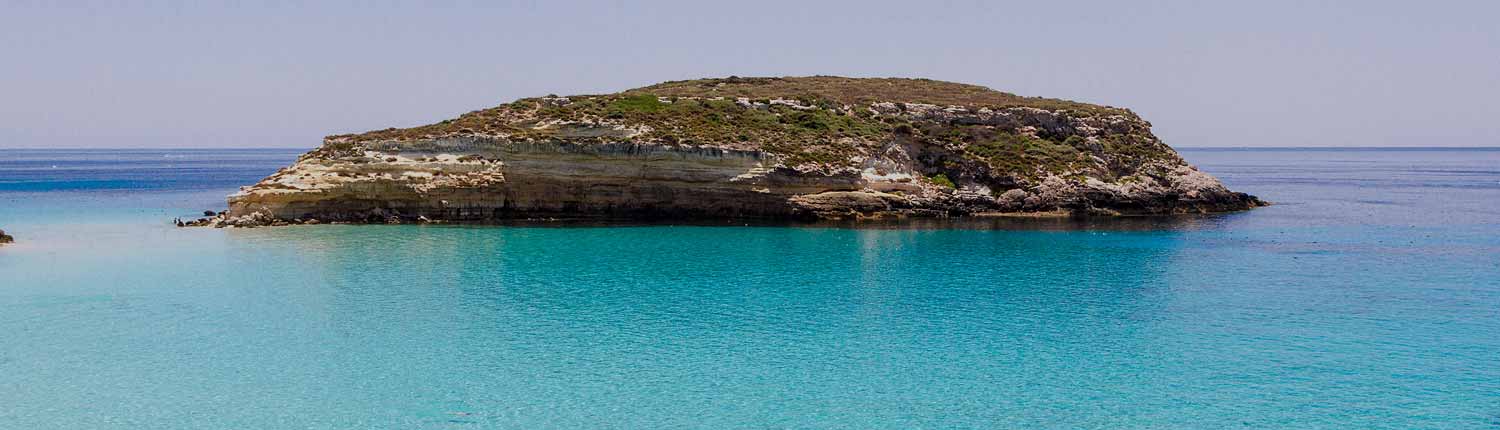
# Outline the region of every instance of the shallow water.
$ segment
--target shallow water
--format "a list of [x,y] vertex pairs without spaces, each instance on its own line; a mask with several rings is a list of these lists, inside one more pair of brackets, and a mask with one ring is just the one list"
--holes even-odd
[[1279,204],[1245,213],[1164,220],[921,223],[918,228],[738,225],[301,226],[250,230],[175,229],[166,221],[223,206],[222,196],[291,162],[298,151],[0,151],[0,225],[20,242],[0,249],[0,428],[543,428],[782,427],[815,428],[1496,428],[1500,416],[1500,150],[1283,150],[1185,150],[1183,155],[1231,186]]

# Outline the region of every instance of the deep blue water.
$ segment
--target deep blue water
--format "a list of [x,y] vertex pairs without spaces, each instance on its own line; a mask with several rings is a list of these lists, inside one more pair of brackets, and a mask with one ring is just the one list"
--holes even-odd
[[0,150],[0,225],[20,242],[0,249],[0,429],[223,428],[1154,428],[1371,428],[1500,429],[1500,150],[1273,150],[1183,150],[1184,156],[1235,188],[1278,203],[1245,213],[1166,220],[923,223],[920,228],[813,226],[307,226],[244,230],[174,229],[167,220],[223,207],[223,196],[293,161],[296,150]]

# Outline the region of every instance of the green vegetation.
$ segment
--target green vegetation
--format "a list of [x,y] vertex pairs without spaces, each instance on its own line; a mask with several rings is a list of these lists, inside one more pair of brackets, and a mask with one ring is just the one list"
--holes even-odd
[[660,112],[666,104],[661,102],[656,96],[650,95],[633,95],[616,99],[609,103],[608,116],[614,118],[619,118],[624,116],[628,112]]
[[[1101,144],[1100,152],[1106,163],[1106,171],[1110,172],[1109,179],[1136,174],[1142,166],[1147,165],[1149,161],[1158,160],[1180,161],[1180,157],[1168,146],[1153,138],[1148,134],[1118,134],[1106,136],[1100,140]],[[1164,171],[1150,171],[1155,175],[1163,175]]]
[[1062,173],[1074,169],[1085,160],[1084,153],[1073,145],[1086,146],[1087,140],[1080,138],[1061,143],[1047,139],[1028,136],[989,126],[947,124],[931,122],[918,123],[914,132],[930,141],[957,149],[960,155],[966,159],[986,163],[995,173],[1024,178],[1034,178],[1043,173]]
[[1008,133],[998,133],[991,138],[972,143],[965,148],[965,155],[986,162],[996,170],[1024,177],[1033,177],[1039,173],[1037,169],[1049,173],[1061,173],[1073,167],[1073,163],[1080,161],[1080,153],[1070,146],[1043,139]]
[[536,115],[543,119],[558,119],[603,118],[651,128],[644,138],[668,143],[694,145],[710,144],[739,149],[760,149],[785,156],[787,164],[795,166],[804,163],[839,165],[848,163],[860,144],[884,140],[889,134],[889,126],[877,120],[845,114],[837,110],[815,109],[803,110],[781,105],[748,107],[731,100],[683,98],[665,102],[650,94],[631,94],[579,98],[566,105],[541,108]]
[[[314,156],[357,155],[360,142],[415,139],[472,134],[508,136],[513,139],[553,139],[568,126],[541,126],[567,122],[619,125],[645,131],[635,140],[687,145],[708,145],[737,150],[761,150],[778,155],[787,166],[855,167],[855,161],[894,141],[920,142],[925,147],[941,148],[942,155],[924,160],[942,172],[928,179],[945,186],[955,186],[951,178],[1004,181],[1037,179],[1042,175],[1087,173],[1098,177],[1116,177],[1131,174],[1148,160],[1176,157],[1174,152],[1154,138],[1146,128],[1085,138],[1061,128],[1034,131],[998,126],[932,121],[872,113],[867,107],[872,102],[892,102],[904,111],[910,102],[966,106],[972,114],[982,108],[1032,107],[1064,112],[1068,116],[1123,115],[1134,118],[1128,110],[1053,99],[1023,97],[978,86],[921,79],[863,79],[819,76],[795,78],[728,78],[669,82],[607,95],[531,98],[465,114],[435,124],[401,129],[393,128],[356,135],[333,136]],[[606,141],[614,138],[569,136],[570,141]],[[801,107],[769,103],[775,99],[797,100]],[[989,166],[982,172],[972,170],[977,166]]]
[[941,173],[928,178],[932,182],[935,184],[946,187],[951,189],[955,189],[957,188],[956,184],[952,181],[944,174]]

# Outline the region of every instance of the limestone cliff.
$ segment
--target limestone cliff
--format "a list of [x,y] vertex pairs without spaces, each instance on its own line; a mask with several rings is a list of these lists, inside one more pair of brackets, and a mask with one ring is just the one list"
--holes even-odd
[[1021,97],[976,86],[918,79],[859,79],[835,77],[733,78],[668,82],[614,94],[524,99],[427,126],[327,137],[321,147],[302,156],[296,163],[229,197],[229,212],[205,223],[219,226],[341,221],[354,222],[470,221],[536,217],[754,217],[818,219],[1035,213],[1087,215],[1156,215],[1241,210],[1264,204],[1252,196],[1230,191],[1212,177],[1193,168],[1151,133],[1149,124],[1128,110],[1059,100]]

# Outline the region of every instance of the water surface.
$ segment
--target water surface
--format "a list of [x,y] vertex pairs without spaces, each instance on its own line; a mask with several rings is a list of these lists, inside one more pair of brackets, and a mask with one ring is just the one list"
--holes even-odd
[[115,151],[0,150],[0,225],[21,242],[0,249],[0,428],[740,428],[1497,428],[1500,417],[1500,150],[1185,150],[1183,155],[1232,186],[1278,204],[1245,213],[1165,220],[924,223],[915,228],[812,226],[653,225],[557,226],[303,226],[248,230],[174,229],[166,221],[223,207],[223,196],[293,161],[299,150]]

